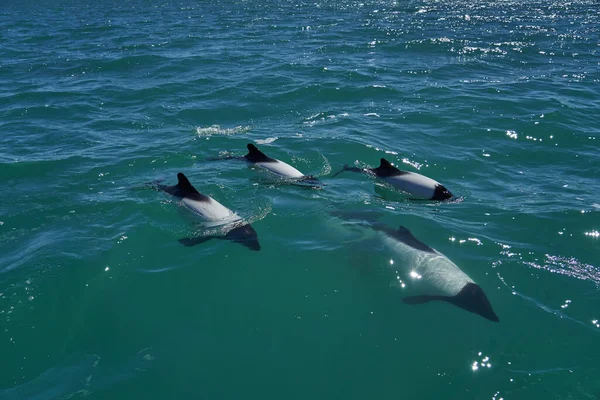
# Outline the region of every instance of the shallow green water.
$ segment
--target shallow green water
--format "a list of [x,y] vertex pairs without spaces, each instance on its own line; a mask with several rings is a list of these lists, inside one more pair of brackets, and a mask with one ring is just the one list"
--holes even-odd
[[[191,2],[8,2],[0,6],[0,299],[0,399],[258,398],[595,399],[600,395],[600,308],[600,202],[597,198],[600,167],[600,73],[598,51],[600,14],[596,2],[304,2],[250,0],[209,5]],[[413,292],[410,280],[392,252],[368,229],[353,227],[329,214],[341,209],[356,212],[376,211],[388,227],[406,226],[417,237],[450,258],[483,288],[500,319],[499,325],[442,302],[410,307],[400,300]],[[220,239],[185,248],[177,240],[197,233],[192,219],[179,203],[146,185],[157,178],[174,185],[177,172],[184,172],[196,187],[251,221],[263,248],[258,253]],[[450,203],[412,201],[364,175],[347,173],[331,178],[344,164],[375,167],[381,157],[444,183],[459,199]],[[321,191],[284,184],[237,161],[207,161],[222,154],[244,155],[248,142],[322,181]]]

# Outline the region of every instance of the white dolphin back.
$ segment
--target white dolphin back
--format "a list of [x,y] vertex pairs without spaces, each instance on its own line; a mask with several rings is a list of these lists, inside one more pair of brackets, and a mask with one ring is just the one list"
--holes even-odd
[[205,196],[209,199],[206,201],[199,201],[186,196],[182,200],[183,204],[197,215],[201,217],[204,221],[209,222],[228,223],[237,221],[241,219],[237,214],[209,196]]
[[274,161],[276,162],[258,162],[254,164],[258,166],[278,175],[288,178],[301,178],[305,176],[300,171],[288,164],[279,160]]
[[402,174],[384,178],[383,180],[395,187],[414,196],[420,197],[428,199],[432,198],[435,192],[436,186],[441,184],[430,178],[420,174],[411,172],[406,172]]
[[386,244],[393,250],[397,257],[394,261],[394,265],[399,262],[407,280],[419,285],[429,295],[434,295],[453,296],[459,293],[462,288],[468,283],[474,283],[474,281],[449,259],[439,252],[432,253],[420,250],[392,238],[383,233]]

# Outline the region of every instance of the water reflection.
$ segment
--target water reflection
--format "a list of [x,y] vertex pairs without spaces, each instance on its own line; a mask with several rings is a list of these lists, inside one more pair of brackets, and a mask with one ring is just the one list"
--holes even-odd
[[477,371],[481,368],[491,368],[492,366],[489,356],[485,356],[484,357],[483,352],[479,352],[477,356],[482,358],[479,361],[475,360],[472,362],[471,367],[472,371]]
[[[589,329],[592,329],[597,332],[597,330],[587,324],[564,313],[556,309],[549,307],[538,300],[528,296],[515,290],[515,286],[509,286],[501,276],[499,273],[497,275],[502,283],[510,290],[513,295],[520,297],[525,300],[533,304],[537,307],[548,313],[552,314],[562,319],[569,320],[585,327]],[[562,305],[561,308],[567,308],[571,301],[572,300],[566,300],[565,304]]]

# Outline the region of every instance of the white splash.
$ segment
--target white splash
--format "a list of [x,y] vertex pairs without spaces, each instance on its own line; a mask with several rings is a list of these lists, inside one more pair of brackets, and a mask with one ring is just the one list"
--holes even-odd
[[196,130],[198,136],[203,137],[215,135],[222,135],[227,136],[237,134],[242,134],[248,132],[251,128],[248,126],[239,126],[232,128],[223,128],[218,125],[213,125],[208,127],[197,127]]
[[272,143],[278,139],[278,137],[270,137],[272,138],[260,139],[255,140],[256,143],[259,144],[268,144]]

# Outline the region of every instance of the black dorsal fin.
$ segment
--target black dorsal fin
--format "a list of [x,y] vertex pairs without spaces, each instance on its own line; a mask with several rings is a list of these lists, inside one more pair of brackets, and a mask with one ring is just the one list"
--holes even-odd
[[384,158],[380,158],[380,166],[370,170],[380,177],[388,177],[406,174],[407,172],[400,170],[392,165],[389,161]]
[[404,226],[400,226],[395,232],[393,236],[398,240],[409,246],[422,251],[432,253],[436,253],[436,251],[424,243],[419,240]]
[[177,186],[179,190],[179,194],[181,197],[185,197],[190,195],[193,194],[199,194],[199,193],[192,185],[188,179],[184,174],[180,172],[180,173],[177,174],[178,182]]
[[156,188],[163,190],[167,193],[179,198],[189,198],[198,201],[211,201],[211,198],[200,193],[194,188],[188,179],[182,172],[177,174],[178,181],[177,185],[169,186],[158,184]]
[[248,161],[255,163],[260,162],[270,162],[274,161],[274,160],[267,156],[258,149],[254,144],[250,143],[246,145],[249,152],[245,157]]
[[389,161],[384,158],[381,158],[380,160],[380,164],[379,168],[386,169],[396,169]]

